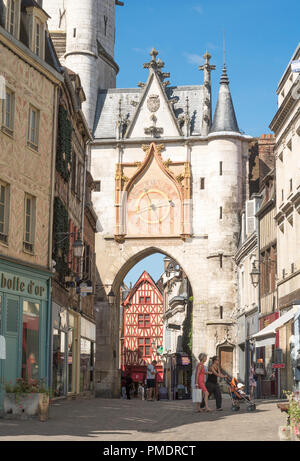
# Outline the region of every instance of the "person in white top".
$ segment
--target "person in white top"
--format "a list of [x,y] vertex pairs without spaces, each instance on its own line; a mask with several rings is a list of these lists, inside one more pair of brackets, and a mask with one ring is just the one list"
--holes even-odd
[[156,374],[157,372],[155,368],[157,362],[154,360],[151,365],[150,363],[147,368],[147,390],[148,388],[147,396],[149,401],[153,401],[154,399],[154,392],[155,388]]

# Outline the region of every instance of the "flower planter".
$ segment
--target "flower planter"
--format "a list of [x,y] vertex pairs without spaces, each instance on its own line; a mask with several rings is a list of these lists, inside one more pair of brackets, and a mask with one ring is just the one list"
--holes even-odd
[[279,429],[279,437],[280,441],[290,441],[292,440],[291,427],[289,426],[280,426]]
[[34,417],[39,417],[40,421],[44,421],[48,418],[49,402],[49,396],[44,393],[30,393],[24,394],[6,393],[4,399],[4,414],[6,418],[19,419],[26,419]]

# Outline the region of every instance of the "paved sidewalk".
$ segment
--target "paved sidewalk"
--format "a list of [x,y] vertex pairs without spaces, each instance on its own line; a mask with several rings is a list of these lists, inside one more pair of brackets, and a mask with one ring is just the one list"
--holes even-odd
[[[262,400],[257,402],[257,408],[255,412],[248,412],[244,403],[239,412],[231,412],[231,400],[224,398],[223,405],[224,411],[220,412],[214,411],[210,413],[195,413],[192,401],[170,401],[150,402],[138,400],[109,400],[93,399],[80,399],[72,401],[62,400],[54,402],[51,406],[49,420],[45,422],[34,420],[23,421],[0,419],[0,441],[127,441],[248,441],[278,441],[278,426],[286,424],[286,414],[280,412],[276,405],[276,401]],[[215,402],[210,400],[210,407],[215,410]]]

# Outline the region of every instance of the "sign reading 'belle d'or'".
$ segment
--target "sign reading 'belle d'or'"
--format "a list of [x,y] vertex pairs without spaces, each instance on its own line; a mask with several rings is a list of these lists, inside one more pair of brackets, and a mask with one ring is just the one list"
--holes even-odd
[[46,287],[39,284],[32,280],[21,279],[17,276],[9,276],[6,274],[2,273],[0,280],[0,288],[6,290],[17,292],[23,294],[27,294],[40,297],[44,297],[46,293]]

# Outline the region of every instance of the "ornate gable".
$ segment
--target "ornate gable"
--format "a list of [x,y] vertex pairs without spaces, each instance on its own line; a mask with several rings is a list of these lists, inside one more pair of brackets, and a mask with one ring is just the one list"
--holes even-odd
[[145,237],[180,236],[185,238],[191,234],[191,227],[190,223],[191,217],[191,171],[189,162],[173,162],[169,159],[163,162],[161,151],[165,146],[153,143],[141,146],[146,154],[143,163],[118,163],[116,169],[116,224],[115,237],[118,242],[130,237]]
[[160,70],[165,65],[160,59],[156,60],[158,53],[154,48],[151,53],[152,59],[149,63],[145,63],[144,67],[149,69],[149,76],[146,84],[138,83],[144,89],[139,103],[137,106],[131,122],[128,126],[126,131],[125,138],[140,138],[148,136],[152,138],[182,136],[182,133],[165,89],[168,84],[169,86],[169,81],[164,82],[164,79],[169,76],[169,73],[164,73]]

